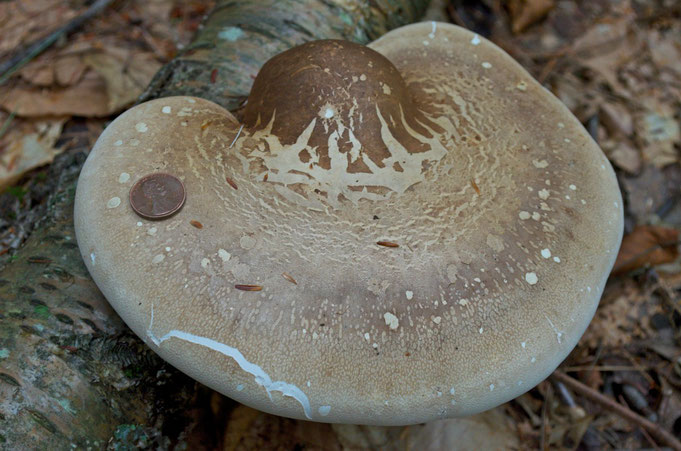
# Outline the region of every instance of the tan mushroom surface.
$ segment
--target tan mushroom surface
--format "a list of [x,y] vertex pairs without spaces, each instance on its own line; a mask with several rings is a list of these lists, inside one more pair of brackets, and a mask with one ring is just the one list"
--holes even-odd
[[[473,414],[514,398],[543,380],[570,352],[591,320],[617,253],[622,233],[622,203],[614,172],[600,149],[570,112],[500,48],[473,33],[452,25],[428,22],[396,29],[366,47],[343,41],[315,41],[282,53],[268,62],[257,77],[240,124],[232,114],[210,101],[186,97],[161,98],[135,107],[120,116],[101,135],[82,170],[76,196],[76,232],[82,255],[96,283],[127,324],[163,358],[194,378],[244,404],[279,415],[325,422],[395,425]],[[171,174],[183,182],[187,200],[176,214],[156,221],[135,214],[129,202],[131,186],[153,173]]]

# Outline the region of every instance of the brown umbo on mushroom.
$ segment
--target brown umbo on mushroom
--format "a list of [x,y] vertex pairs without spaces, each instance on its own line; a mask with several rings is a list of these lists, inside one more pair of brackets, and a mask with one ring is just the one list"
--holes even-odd
[[[247,405],[278,415],[329,422],[397,425],[472,414],[514,398],[544,379],[574,347],[593,315],[618,249],[622,232],[622,202],[613,171],[602,152],[571,113],[500,48],[470,32],[448,24],[421,23],[394,30],[366,47],[343,41],[314,41],[283,53],[266,63],[258,75],[240,124],[230,112],[207,100],[185,97],[164,98],[136,106],[116,119],[99,138],[82,171],[76,197],[76,229],[80,249],[96,283],[127,324],[167,361],[203,383]],[[177,214],[150,221],[136,214],[128,201],[132,184],[154,173],[163,173],[182,181],[187,200]],[[160,187],[155,196],[174,196]]]

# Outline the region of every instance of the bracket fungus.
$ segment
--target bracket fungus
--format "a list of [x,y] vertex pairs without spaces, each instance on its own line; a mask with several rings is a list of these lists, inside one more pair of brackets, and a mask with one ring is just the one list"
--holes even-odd
[[[327,422],[398,425],[477,413],[516,397],[547,377],[573,348],[592,318],[619,246],[623,223],[622,200],[613,170],[599,148],[569,111],[500,48],[467,30],[448,24],[418,23],[395,30],[367,46],[333,40],[310,42],[282,53],[265,64],[256,79],[241,121],[220,106],[200,98],[168,97],[138,105],[118,117],[101,135],[82,170],[76,196],[76,231],[81,252],[96,283],[126,323],[162,357],[187,374],[244,404],[283,416]],[[158,173],[155,185],[134,190],[152,203],[138,206],[130,191],[137,181]]]

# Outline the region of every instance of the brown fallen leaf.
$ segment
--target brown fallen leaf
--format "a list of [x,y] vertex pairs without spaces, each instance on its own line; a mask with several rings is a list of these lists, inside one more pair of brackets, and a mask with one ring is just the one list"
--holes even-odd
[[509,0],[507,4],[511,17],[512,32],[516,33],[520,33],[529,26],[542,19],[555,5],[554,0]]
[[[63,124],[67,122],[65,118],[53,118],[41,120],[24,120],[14,117],[7,131],[0,139],[0,192],[20,178],[27,171],[51,162],[61,150],[54,147],[61,133]],[[0,124],[4,124],[7,120],[8,115],[0,112]]]
[[[14,87],[0,97],[0,107],[8,111],[14,111],[19,117],[40,117],[48,115],[72,115],[88,117],[103,117],[120,111],[135,101],[160,67],[159,63],[151,52],[141,52],[117,46],[107,40],[102,47],[95,42],[74,42],[58,56],[46,57],[22,70],[22,79],[27,81]],[[48,61],[52,63],[48,65],[39,61]]]
[[645,226],[638,226],[629,234],[624,236],[622,244],[613,269],[612,274],[615,275],[623,274],[638,268],[649,265],[652,266],[672,262],[679,256],[679,230],[667,227],[643,225]]

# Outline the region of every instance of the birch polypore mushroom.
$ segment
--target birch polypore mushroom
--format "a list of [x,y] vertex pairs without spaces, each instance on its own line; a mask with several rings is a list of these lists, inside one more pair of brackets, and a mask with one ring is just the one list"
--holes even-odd
[[[76,198],[76,231],[82,255],[96,283],[127,324],[166,360],[203,383],[243,403],[276,414],[315,421],[395,425],[477,413],[514,398],[544,379],[574,347],[594,313],[622,237],[622,203],[614,173],[602,152],[571,113],[501,49],[469,31],[447,24],[421,23],[395,30],[366,47],[343,41],[315,41],[279,54],[264,66],[255,81],[241,123],[228,111],[206,100],[184,97],[164,98],[136,106],[116,119],[99,138],[82,171]],[[177,205],[179,195],[161,183],[134,193],[178,208],[161,219],[150,220],[135,213],[132,186],[150,174],[165,174],[185,191],[184,205]]]

